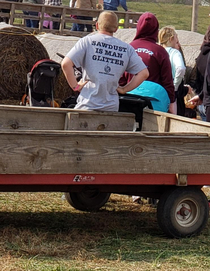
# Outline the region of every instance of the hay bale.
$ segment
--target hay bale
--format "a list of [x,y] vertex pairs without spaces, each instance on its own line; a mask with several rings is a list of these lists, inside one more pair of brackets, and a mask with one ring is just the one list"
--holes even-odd
[[63,60],[56,54],[59,53],[65,55],[69,52],[69,51],[76,43],[80,38],[72,36],[63,36],[55,35],[50,33],[47,33],[43,34],[37,35],[37,39],[42,43],[48,52],[51,59],[60,63]]
[[37,61],[45,58],[49,58],[48,52],[42,44],[36,37],[26,30],[18,27],[11,27],[5,24],[3,28],[1,24],[0,39],[0,64],[0,100],[9,99],[20,100],[25,91],[25,87],[27,82],[27,74],[31,69],[35,63]]

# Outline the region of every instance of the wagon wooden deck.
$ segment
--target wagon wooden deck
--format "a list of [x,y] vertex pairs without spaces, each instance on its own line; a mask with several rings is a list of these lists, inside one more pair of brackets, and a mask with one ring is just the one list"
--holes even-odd
[[[134,113],[124,113],[77,111],[71,109],[43,108],[0,105],[0,191],[62,191],[67,193],[67,200],[76,208],[82,210],[96,210],[103,206],[108,199],[110,193],[131,194],[160,199],[157,213],[160,226],[169,236],[182,237],[192,235],[200,232],[207,223],[209,206],[207,199],[201,190],[202,185],[210,185],[210,142],[209,133],[210,124],[196,120],[192,120],[169,114],[144,109],[142,132],[135,132],[136,123]],[[167,205],[171,205],[170,211]],[[163,226],[161,220],[165,221]]]

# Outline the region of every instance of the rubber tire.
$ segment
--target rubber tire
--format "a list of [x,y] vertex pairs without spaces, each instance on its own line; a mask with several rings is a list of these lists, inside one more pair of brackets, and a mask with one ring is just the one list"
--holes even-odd
[[91,187],[87,188],[84,191],[80,192],[71,192],[65,193],[66,200],[67,200],[70,205],[76,209],[82,211],[97,211],[103,206],[104,206],[109,199],[110,195],[110,193],[104,193],[100,192],[97,188],[89,188]]
[[[164,231],[167,236],[177,238],[188,237],[196,235],[200,233],[206,225],[208,220],[209,214],[209,206],[208,201],[206,196],[200,188],[196,187],[178,187],[169,190],[164,193],[161,197],[158,203],[157,212],[157,218],[160,228]],[[186,215],[186,219],[180,219],[184,217],[180,213],[183,206],[186,211],[190,210],[190,212]]]

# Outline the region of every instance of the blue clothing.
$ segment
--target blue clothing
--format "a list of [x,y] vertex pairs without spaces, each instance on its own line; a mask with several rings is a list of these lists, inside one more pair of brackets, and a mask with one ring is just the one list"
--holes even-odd
[[117,11],[118,6],[120,6],[121,5],[124,10],[127,11],[128,11],[127,5],[126,4],[126,0],[105,0],[103,1],[104,9],[105,10],[112,10]]
[[[77,19],[84,20],[93,20],[93,19],[92,17],[84,16],[77,16]],[[77,31],[84,31],[84,29],[85,25],[83,24],[77,24]],[[91,24],[86,24],[87,32],[93,32],[93,28]]]
[[168,112],[170,101],[169,97],[165,89],[160,85],[156,83],[149,81],[144,81],[143,83],[133,90],[127,93],[128,94],[133,94],[142,96],[150,99],[150,101],[153,107],[153,110],[155,110],[163,112]]
[[[26,27],[37,28],[39,27],[39,20],[26,19]],[[38,18],[38,12],[30,11],[23,11],[24,14],[27,15],[37,16]]]

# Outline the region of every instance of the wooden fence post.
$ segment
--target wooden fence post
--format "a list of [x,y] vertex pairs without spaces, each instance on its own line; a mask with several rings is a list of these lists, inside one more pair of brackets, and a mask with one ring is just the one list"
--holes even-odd
[[198,24],[198,0],[193,0],[192,14],[192,18],[191,31],[196,32],[197,32]]

